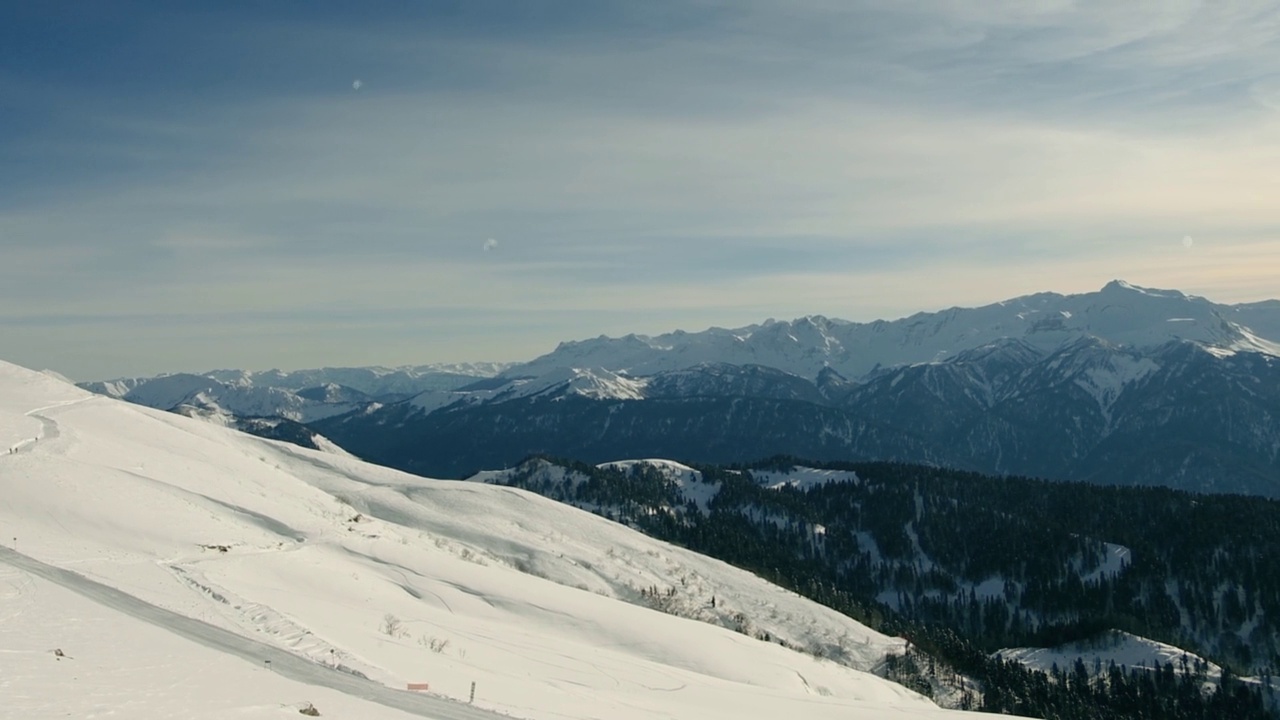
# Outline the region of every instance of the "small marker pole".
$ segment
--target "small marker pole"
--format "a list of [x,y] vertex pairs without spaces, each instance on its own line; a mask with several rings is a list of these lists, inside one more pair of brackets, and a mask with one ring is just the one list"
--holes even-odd
[[476,681],[471,681],[469,704],[474,702],[476,686]]
[[271,670],[271,662],[269,659],[265,660],[264,661],[264,665],[267,670]]

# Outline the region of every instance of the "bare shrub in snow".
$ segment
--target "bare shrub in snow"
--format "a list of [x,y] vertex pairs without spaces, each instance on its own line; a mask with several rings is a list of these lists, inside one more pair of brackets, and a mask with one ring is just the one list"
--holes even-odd
[[436,653],[443,653],[450,645],[450,640],[446,638],[430,637],[423,635],[418,638],[418,644],[424,647],[427,647]]
[[402,621],[393,614],[389,613],[384,615],[383,622],[380,628],[381,632],[391,637],[402,638],[408,636],[403,627]]

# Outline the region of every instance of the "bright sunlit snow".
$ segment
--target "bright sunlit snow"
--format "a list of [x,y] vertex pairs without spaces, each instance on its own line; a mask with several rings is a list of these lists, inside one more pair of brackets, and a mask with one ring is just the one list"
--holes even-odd
[[771,488],[792,487],[798,490],[804,490],[834,482],[851,482],[855,483],[859,481],[856,473],[852,471],[821,469],[802,467],[795,467],[785,471],[752,470],[752,477],[761,484]]
[[[0,717],[245,717],[292,717],[310,701],[328,718],[481,717],[477,707],[524,718],[939,718],[961,716],[863,671],[903,644],[746,573],[526,492],[472,483],[427,480],[345,458],[255,438],[210,424],[89,394],[53,378],[0,362],[0,538],[8,549],[0,555]],[[410,683],[430,683],[427,695],[401,690]],[[474,682],[477,691],[473,708],[437,699],[467,701]],[[651,610],[646,601],[707,622]],[[645,600],[639,591],[652,588],[664,599]],[[718,626],[737,621],[749,635]],[[754,638],[765,635],[806,652]]]
[[643,398],[647,380],[630,378],[604,369],[554,368],[536,377],[528,377],[519,375],[481,390],[442,389],[423,392],[413,399],[413,405],[428,412],[460,402],[471,404],[486,402],[499,402],[542,395],[553,395],[556,390],[566,395],[578,395],[594,399],[618,399],[633,400]]
[[597,467],[615,469],[631,473],[636,466],[647,466],[655,469],[677,486],[685,499],[693,501],[701,512],[705,513],[709,512],[709,503],[720,491],[720,482],[705,482],[702,473],[681,463],[663,459],[645,459],[616,461],[601,464]]
[[1032,668],[1048,672],[1055,667],[1064,672],[1071,672],[1077,661],[1083,662],[1087,673],[1091,675],[1105,674],[1111,662],[1127,673],[1131,669],[1154,671],[1172,664],[1176,673],[1195,673],[1199,667],[1208,681],[1216,682],[1222,673],[1220,667],[1180,648],[1119,631],[1111,631],[1097,638],[1052,648],[1016,648],[1000,650],[999,654],[1006,659],[1017,661]]

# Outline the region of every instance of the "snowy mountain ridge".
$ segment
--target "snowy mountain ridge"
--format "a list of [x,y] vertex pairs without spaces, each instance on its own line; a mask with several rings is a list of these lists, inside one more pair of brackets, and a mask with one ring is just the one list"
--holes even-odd
[[481,382],[455,389],[445,389],[423,392],[409,401],[412,406],[428,413],[457,403],[472,405],[542,397],[578,396],[598,400],[616,399],[637,400],[645,396],[646,379],[629,377],[600,368],[552,368],[538,376],[518,376],[498,379],[494,382]]
[[424,389],[464,378],[474,379],[494,376],[509,368],[513,363],[472,362],[468,363],[445,363],[392,367],[375,366],[363,367],[332,367],[287,371],[275,369],[266,371],[214,370],[203,374],[230,384],[298,390],[330,384],[352,388],[372,397],[420,392]]
[[[429,413],[460,401],[469,405],[557,393],[599,399],[640,399],[647,396],[647,377],[721,365],[763,367],[810,381],[829,371],[861,384],[891,369],[951,360],[993,345],[1016,342],[1029,354],[1047,355],[1085,339],[1136,352],[1148,352],[1170,342],[1192,342],[1222,357],[1237,352],[1256,352],[1280,356],[1280,301],[1229,306],[1172,290],[1141,288],[1117,279],[1097,292],[1072,295],[1039,293],[976,308],[956,308],[889,321],[859,323],[813,315],[789,321],[772,320],[736,329],[713,328],[700,332],[675,331],[657,336],[631,335],[562,342],[554,351],[524,363],[471,363],[416,366],[253,371],[229,370],[81,383],[85,389],[161,409],[173,409],[203,391],[206,406],[216,406],[236,416],[277,416],[304,423],[352,411],[360,403],[396,401],[413,396],[413,405]],[[1090,380],[1100,404],[1106,405],[1115,385],[1134,378],[1122,371]],[[330,386],[343,391],[324,394],[315,389]],[[485,380],[497,377],[506,387]]]
[[668,457],[684,462],[720,464],[752,461],[780,453],[818,461],[871,459],[923,463],[976,471],[1112,484],[1156,484],[1200,492],[1232,492],[1280,497],[1276,468],[1280,467],[1280,359],[1270,353],[1231,351],[1180,340],[1143,350],[1081,335],[1047,352],[1020,338],[1001,339],[940,361],[880,369],[856,383],[827,367],[813,380],[765,366],[707,363],[641,377],[600,369],[548,369],[544,379],[500,376],[452,391],[316,421],[312,428],[361,457],[422,474],[462,477],[485,468],[508,466],[536,453],[597,463],[620,457]]
[[1082,664],[1088,674],[1094,676],[1105,674],[1111,664],[1126,672],[1137,668],[1156,673],[1166,666],[1172,666],[1176,674],[1200,674],[1205,682],[1216,683],[1222,675],[1222,668],[1213,662],[1179,648],[1121,631],[1112,630],[1099,637],[1051,648],[1009,648],[998,651],[998,655],[1044,672],[1049,672],[1056,668],[1064,672],[1071,672],[1078,662]]
[[425,475],[458,477],[543,452],[598,463],[622,456],[660,456],[695,462],[739,462],[783,453],[820,460],[867,458],[931,463],[979,471],[1118,484],[1163,484],[1187,490],[1280,496],[1275,480],[1280,452],[1273,440],[1280,427],[1279,365],[1280,301],[1225,306],[1172,290],[1145,289],[1116,280],[1097,292],[1070,295],[1040,293],[977,308],[921,313],[900,320],[856,323],[815,316],[738,328],[566,342],[549,354],[487,377],[498,365],[459,368],[475,375],[359,368],[258,374],[223,371],[202,376],[183,375],[86,386],[157,408],[213,418],[277,439],[307,436],[296,426],[281,433],[242,419],[275,416],[304,425],[360,457]]
[[[954,308],[936,313],[920,313],[900,320],[858,323],[812,315],[789,321],[771,321],[735,329],[712,328],[696,333],[677,331],[654,337],[639,335],[563,342],[551,353],[507,369],[497,377],[509,380],[506,388],[489,381],[476,388],[430,390],[413,399],[413,405],[429,413],[459,401],[469,405],[504,401],[553,393],[603,400],[632,400],[663,396],[680,373],[722,366],[762,366],[796,378],[812,379],[831,371],[860,384],[894,368],[956,360],[995,348],[1017,347],[1024,363],[1085,342],[1127,352],[1128,357],[1100,359],[1073,380],[1093,396],[1106,416],[1123,388],[1156,368],[1148,353],[1171,342],[1192,342],[1219,356],[1248,351],[1280,356],[1280,344],[1227,317],[1242,315],[1264,321],[1272,310],[1280,320],[1280,305],[1223,306],[1173,290],[1142,288],[1117,279],[1095,293],[1068,295],[1041,293],[973,309]],[[664,377],[662,386],[649,386],[654,377]]]
[[216,370],[201,374],[178,373],[146,378],[128,378],[80,383],[87,390],[149,407],[207,419],[226,426],[237,426],[252,433],[260,424],[244,423],[248,419],[277,418],[303,424],[340,414],[373,407],[379,402],[394,402],[426,393],[445,397],[452,389],[495,375],[509,366],[502,363],[457,363],[400,367],[330,368],[290,371],[271,370],[266,371]]
[[[460,399],[473,403],[535,395],[565,383],[568,393],[597,398],[634,399],[643,391],[643,377],[709,365],[762,366],[811,380],[827,369],[860,383],[888,369],[947,360],[1000,341],[1017,340],[1033,353],[1048,354],[1086,337],[1133,350],[1150,350],[1172,341],[1191,341],[1221,355],[1244,351],[1280,355],[1280,301],[1224,306],[1176,291],[1141,288],[1117,279],[1097,292],[1072,295],[1038,293],[976,308],[956,308],[894,320],[859,323],[813,315],[789,321],[770,320],[736,329],[712,328],[699,332],[676,331],[656,336],[631,335],[562,342],[554,351],[524,363],[461,363],[398,367],[332,368],[290,371],[215,370],[207,373],[121,379],[82,383],[88,390],[162,409],[175,407],[200,388],[230,412],[240,415],[279,415],[299,422],[352,410],[342,403],[331,412],[291,396],[299,391],[331,384],[366,395],[350,401],[392,401],[421,394],[416,406],[434,410]],[[486,384],[475,394],[465,386],[497,375],[514,385],[509,393]]]
[[1251,319],[1269,331],[1280,324],[1280,308],[1268,305],[1226,306],[1176,291],[1142,288],[1117,280],[1096,292],[1071,295],[1040,293],[976,308],[954,308],[932,313],[919,313],[899,320],[859,323],[811,315],[791,321],[774,321],[733,329],[713,328],[697,333],[678,331],[653,337],[637,335],[564,342],[551,353],[507,370],[512,375],[537,375],[553,367],[600,367],[634,376],[650,375],[710,362],[763,365],[811,379],[828,366],[849,379],[860,380],[879,369],[945,360],[965,351],[1007,338],[1015,338],[1046,354],[1082,337],[1094,337],[1118,346],[1148,350],[1176,340],[1193,342],[1225,352],[1250,351],[1280,355],[1280,333],[1267,337],[1236,320]]
[[432,364],[391,368],[376,366],[353,368],[325,368],[285,371],[214,370],[203,373],[178,373],[147,377],[138,377],[80,383],[81,387],[106,396],[126,399],[160,409],[171,407],[199,389],[217,388],[223,392],[234,391],[243,393],[279,390],[275,397],[288,398],[291,394],[316,388],[345,388],[364,399],[411,396],[425,391],[455,387],[497,374],[511,367],[511,363],[478,363]]

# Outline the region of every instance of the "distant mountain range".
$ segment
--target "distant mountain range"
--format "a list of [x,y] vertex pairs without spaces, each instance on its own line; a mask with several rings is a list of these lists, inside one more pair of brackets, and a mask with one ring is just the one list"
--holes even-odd
[[827,367],[850,379],[861,380],[885,368],[943,361],[968,350],[1006,339],[1018,339],[1041,352],[1051,352],[1082,337],[1094,337],[1111,345],[1145,348],[1180,340],[1232,351],[1280,352],[1280,334],[1280,301],[1228,306],[1174,291],[1141,288],[1115,280],[1098,292],[1073,295],[1040,293],[973,309],[955,308],[932,313],[920,313],[898,320],[861,323],[811,316],[788,322],[773,321],[731,330],[716,328],[697,333],[675,332],[654,337],[632,335],[562,343],[554,352],[509,370],[509,374],[538,375],[551,368],[603,368],[637,377],[709,363],[768,366],[810,380]]
[[216,370],[201,374],[179,373],[147,378],[130,378],[80,383],[80,387],[104,395],[205,420],[273,439],[283,440],[314,449],[331,449],[333,445],[305,425],[320,419],[357,410],[371,411],[384,404],[401,402],[424,393],[448,391],[496,374],[510,365],[499,363],[466,363],[400,367],[328,368],[292,371]]
[[459,476],[514,464],[531,453],[547,453],[596,463],[619,457],[666,457],[695,462],[744,462],[782,453],[822,460],[903,460],[988,472],[1112,484],[1165,485],[1189,490],[1280,495],[1280,301],[1227,306],[1176,291],[1145,289],[1116,280],[1097,292],[1072,295],[1041,293],[973,309],[956,308],[889,321],[857,323],[815,316],[738,328],[565,342],[549,354],[518,365],[403,371],[403,384],[376,384],[394,371],[356,370],[253,374],[228,372],[85,385],[164,410],[196,407],[233,416],[281,417],[300,423],[362,458],[423,474]]

